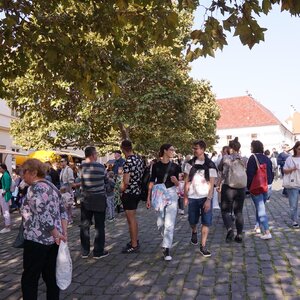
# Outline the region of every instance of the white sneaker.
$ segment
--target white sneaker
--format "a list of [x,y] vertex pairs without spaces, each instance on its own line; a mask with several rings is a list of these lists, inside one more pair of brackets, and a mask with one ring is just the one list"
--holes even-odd
[[3,228],[0,232],[1,233],[7,233],[11,231],[11,229],[7,227]]
[[260,227],[255,226],[253,230],[256,234],[261,234],[261,230]]
[[261,236],[260,238],[266,240],[273,238],[272,237],[271,233],[262,235]]

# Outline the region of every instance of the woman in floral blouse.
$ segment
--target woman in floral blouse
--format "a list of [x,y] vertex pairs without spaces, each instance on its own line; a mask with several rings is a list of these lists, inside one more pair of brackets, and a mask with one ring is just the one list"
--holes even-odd
[[24,221],[24,237],[25,241],[24,245],[23,262],[24,269],[21,282],[22,286],[23,299],[37,299],[39,278],[41,273],[47,287],[47,299],[59,299],[59,289],[56,283],[56,278],[55,274],[56,268],[56,259],[58,251],[58,246],[61,240],[67,241],[67,215],[58,190],[52,183],[46,181],[44,178],[46,174],[46,166],[40,161],[36,159],[29,159],[23,165],[23,174],[24,180],[29,186],[26,199],[22,208],[22,214]]

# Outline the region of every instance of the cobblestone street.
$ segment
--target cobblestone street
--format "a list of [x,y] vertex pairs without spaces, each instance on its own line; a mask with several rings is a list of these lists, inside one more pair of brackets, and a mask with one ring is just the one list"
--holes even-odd
[[[69,245],[73,262],[73,282],[67,290],[61,292],[61,299],[173,299],[273,299],[300,299],[300,231],[290,228],[288,199],[282,196],[279,181],[273,184],[274,191],[270,202],[266,204],[273,239],[266,241],[260,239],[258,235],[251,233],[255,223],[254,205],[248,196],[245,201],[244,212],[245,223],[243,244],[234,243],[228,244],[224,241],[226,233],[219,210],[214,210],[214,221],[209,235],[208,246],[212,253],[211,258],[205,258],[200,255],[198,246],[190,245],[190,230],[186,215],[177,217],[172,253],[173,261],[165,262],[162,258],[162,251],[160,247],[161,237],[156,229],[156,216],[153,210],[146,210],[144,202],[140,203],[138,214],[140,234],[141,251],[137,254],[121,254],[121,249],[129,240],[127,225],[124,213],[119,214],[115,222],[106,222],[106,249],[110,252],[109,256],[100,260],[80,258],[79,223],[79,209],[74,209],[75,216],[75,222],[69,229]],[[14,226],[11,232],[0,236],[0,299],[21,299],[20,283],[22,270],[22,250],[12,248],[11,245],[16,235],[20,219],[17,213],[13,213]],[[45,299],[45,286],[40,279],[39,299]],[[94,229],[90,231],[93,238]],[[3,221],[1,216],[1,226]]]

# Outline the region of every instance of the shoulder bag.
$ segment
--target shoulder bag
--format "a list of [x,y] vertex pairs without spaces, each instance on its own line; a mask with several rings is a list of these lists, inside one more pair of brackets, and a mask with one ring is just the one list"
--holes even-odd
[[[293,188],[297,189],[300,188],[300,171],[298,170],[296,170],[288,174],[284,174],[283,179],[283,187],[289,189],[293,189]],[[296,164],[294,160],[292,159],[293,162],[296,168]]]
[[260,194],[266,193],[268,190],[267,170],[267,168],[266,164],[260,164],[255,154],[253,154],[254,157],[257,165],[257,169],[250,186],[250,188],[249,190],[251,194],[256,196]]

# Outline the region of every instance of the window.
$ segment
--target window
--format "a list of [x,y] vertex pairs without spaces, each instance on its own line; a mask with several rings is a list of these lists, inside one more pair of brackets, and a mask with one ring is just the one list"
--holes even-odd
[[257,134],[256,133],[252,133],[251,135],[251,139],[257,139]]
[[232,140],[232,135],[227,135],[227,140]]

